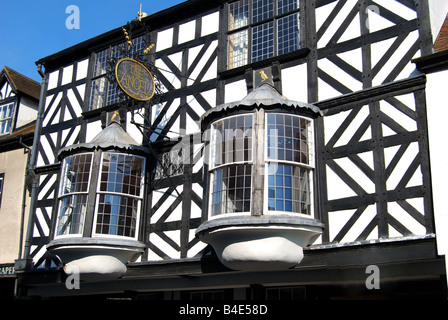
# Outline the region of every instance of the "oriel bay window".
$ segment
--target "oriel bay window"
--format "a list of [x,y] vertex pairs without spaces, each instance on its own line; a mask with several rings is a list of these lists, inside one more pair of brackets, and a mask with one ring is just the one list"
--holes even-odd
[[319,215],[318,209],[313,204],[315,183],[314,185],[314,120],[323,114],[317,107],[311,104],[289,100],[283,96],[272,86],[266,83],[253,90],[242,100],[221,105],[207,111],[202,117],[202,129],[206,138],[205,149],[209,154],[209,162],[205,178],[204,199],[208,200],[208,205],[203,207],[207,212],[206,218],[196,230],[196,236],[202,241],[212,246],[219,260],[227,267],[234,270],[254,271],[287,269],[296,266],[303,258],[303,248],[313,243],[322,232],[324,225],[316,219]]
[[[137,239],[142,202],[146,160],[142,155],[132,154],[118,147],[116,151],[100,149],[89,152],[75,153],[80,145],[76,145],[72,147],[67,147],[62,150],[63,155],[67,154],[62,161],[57,221],[55,231],[55,237],[70,236],[115,237],[123,237]],[[126,134],[118,123],[114,122],[99,134],[118,137],[116,141],[124,140],[118,136],[119,133]],[[95,148],[95,138],[91,143],[86,144],[80,149]],[[98,142],[99,146],[105,146],[100,136]],[[118,134],[111,131],[116,130]]]
[[140,216],[142,214],[146,160],[149,151],[138,144],[117,122],[113,121],[90,142],[65,147],[59,150],[58,157],[61,161],[61,172],[58,202],[58,209],[53,238],[47,246],[47,250],[58,257],[67,266],[74,265],[85,280],[95,280],[121,277],[126,271],[127,261],[134,261],[144,251],[145,245],[141,240]]
[[[94,224],[94,236],[120,236],[134,238],[136,237],[143,192],[143,180],[145,169],[145,158],[138,156],[126,154],[105,152],[102,156],[102,163],[100,168]],[[91,175],[98,175],[98,172],[92,172],[93,153],[73,155],[63,160],[63,164],[60,188],[59,207],[56,236],[79,235],[83,234],[86,216],[88,197]]]

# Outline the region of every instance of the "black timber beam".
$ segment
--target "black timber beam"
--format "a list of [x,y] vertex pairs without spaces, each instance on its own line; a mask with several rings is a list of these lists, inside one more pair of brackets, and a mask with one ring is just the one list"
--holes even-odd
[[427,74],[435,72],[443,71],[448,69],[448,49],[443,51],[439,52],[420,57],[412,60],[413,63],[415,63],[417,70]]
[[394,283],[398,281],[424,281],[428,280],[441,281],[445,275],[445,258],[437,256],[435,239],[432,235],[417,239],[397,241],[386,240],[373,243],[365,242],[359,244],[314,246],[305,250],[305,257],[301,264],[294,268],[281,271],[245,272],[229,270],[220,264],[216,257],[193,258],[155,262],[133,263],[128,266],[128,270],[123,278],[113,281],[92,283],[82,282],[79,290],[66,290],[63,274],[58,281],[48,281],[52,279],[57,279],[62,270],[23,273],[19,276],[21,285],[28,289],[28,295],[43,297],[110,294],[123,293],[127,291],[146,292],[227,288],[247,287],[252,284],[284,286],[331,285],[354,285],[363,286],[368,276],[365,269],[371,264],[379,267],[381,284]]

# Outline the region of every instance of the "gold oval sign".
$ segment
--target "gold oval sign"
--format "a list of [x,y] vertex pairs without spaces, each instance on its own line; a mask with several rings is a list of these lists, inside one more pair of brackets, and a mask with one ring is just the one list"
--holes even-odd
[[136,100],[145,101],[149,100],[153,97],[155,89],[154,80],[152,75],[146,67],[138,61],[128,58],[123,58],[117,62],[115,70],[115,77],[121,89],[128,95]]

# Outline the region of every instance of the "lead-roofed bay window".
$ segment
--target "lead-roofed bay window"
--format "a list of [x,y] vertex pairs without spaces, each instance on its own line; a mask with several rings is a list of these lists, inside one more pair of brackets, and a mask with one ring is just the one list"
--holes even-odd
[[315,105],[289,100],[280,94],[274,87],[266,83],[251,91],[243,100],[220,105],[207,111],[202,117],[202,128],[205,139],[205,152],[209,154],[205,179],[204,198],[208,202],[203,207],[207,214],[202,224],[197,228],[196,233],[200,240],[211,245],[221,262],[230,269],[250,271],[287,269],[293,267],[303,259],[303,248],[313,243],[322,232],[324,225],[317,220],[319,216],[317,206],[313,206],[314,192],[314,131],[315,119],[323,114]]
[[231,69],[262,60],[294,51],[300,49],[299,10],[299,0],[239,0],[229,4],[228,17],[228,69]]
[[149,151],[137,143],[115,120],[97,135],[91,142],[72,145],[60,149],[57,157],[61,160],[61,175],[60,179],[57,217],[52,241],[47,245],[47,249],[53,254],[57,255],[64,264],[76,266],[83,278],[95,280],[122,276],[126,271],[127,261],[134,261],[144,250],[145,244],[141,243],[142,237],[140,223],[142,214],[146,160]]
[[60,188],[58,218],[55,236],[82,235],[84,231],[91,175],[100,175],[96,201],[94,236],[121,236],[135,238],[137,234],[136,229],[138,225],[140,208],[143,195],[143,182],[145,161],[143,157],[127,154],[106,152],[102,154],[102,163],[100,172],[92,172],[93,153],[78,154],[64,159],[62,170]]

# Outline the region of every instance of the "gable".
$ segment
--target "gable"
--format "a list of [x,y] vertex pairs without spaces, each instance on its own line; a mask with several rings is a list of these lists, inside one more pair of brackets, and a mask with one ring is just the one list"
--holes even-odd
[[9,87],[5,87],[4,92],[2,90],[2,96],[0,99],[4,99],[11,96],[11,92],[15,93],[20,92],[35,100],[39,100],[40,96],[40,91],[41,85],[37,82],[29,78],[10,68],[5,66],[2,70],[0,74],[0,86],[5,85],[3,84],[7,83]]
[[0,80],[0,101],[11,97],[14,97],[15,95],[9,82],[9,80],[8,82],[5,76],[4,79]]

